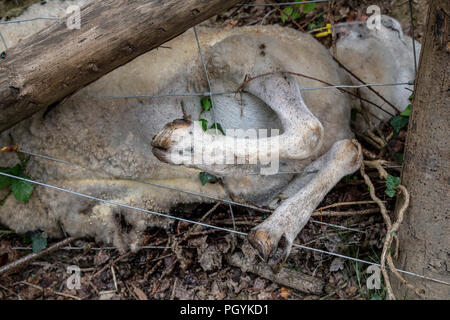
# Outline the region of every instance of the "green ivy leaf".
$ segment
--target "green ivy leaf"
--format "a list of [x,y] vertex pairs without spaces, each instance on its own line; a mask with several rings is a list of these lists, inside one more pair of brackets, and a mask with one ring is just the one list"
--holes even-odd
[[298,10],[294,10],[291,16],[292,19],[295,20],[299,18],[300,18],[300,14]]
[[47,238],[45,233],[35,233],[31,235],[32,247],[33,252],[37,254],[38,253],[45,249],[47,246]]
[[[18,163],[17,165],[11,168],[0,167],[0,172],[5,173],[11,175],[18,176],[21,171],[21,167]],[[8,186],[11,185],[11,184],[14,179],[9,177],[4,176],[0,176],[0,188],[3,188]]]
[[310,30],[315,29],[316,28],[316,24],[315,23],[311,23],[307,25],[307,29]]
[[398,115],[394,117],[393,117],[390,123],[394,129],[395,133],[398,134],[408,123],[410,118],[399,115]]
[[394,197],[396,193],[395,188],[394,190],[390,189],[386,189],[385,191],[386,195],[387,195],[392,198],[393,197]]
[[216,129],[217,126],[218,132],[219,130],[222,134],[223,135],[225,136],[226,135],[221,125],[219,124],[221,123],[213,123],[210,128],[211,129]]
[[291,16],[293,12],[294,11],[292,6],[288,6],[290,7],[285,7],[287,8],[283,9],[283,11],[287,16]]
[[395,187],[396,188],[401,183],[401,179],[399,177],[395,177],[391,175],[388,174],[388,175],[386,179],[386,188],[385,193],[390,197],[394,197],[396,193]]
[[201,102],[202,106],[204,112],[209,111],[212,107],[212,105],[210,97],[205,97],[201,99]]
[[[34,187],[32,183],[25,181],[11,178],[11,190],[13,194],[17,200],[22,202],[27,203],[33,191]],[[31,179],[28,176],[20,172],[18,176],[27,179]]]
[[201,122],[201,123],[203,131],[207,131],[208,121],[209,120],[203,119],[202,118],[198,120]]
[[302,11],[307,14],[308,13],[312,12],[316,7],[316,3],[308,3],[303,5]]
[[[11,181],[9,180],[12,180],[8,177],[1,175],[0,176],[0,189],[9,186]],[[1,167],[0,172],[7,173],[2,170],[3,168],[2,169]]]
[[413,105],[409,104],[406,109],[403,110],[400,114],[401,116],[408,117],[410,116],[411,108],[411,106]]
[[214,176],[206,172],[200,172],[199,177],[202,184],[203,185],[207,184],[208,183],[213,183],[217,182],[217,178]]

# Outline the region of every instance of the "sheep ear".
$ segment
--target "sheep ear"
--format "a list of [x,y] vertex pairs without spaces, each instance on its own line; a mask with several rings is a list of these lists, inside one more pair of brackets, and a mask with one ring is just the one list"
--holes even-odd
[[391,17],[384,15],[382,15],[381,21],[382,25],[386,28],[391,29],[397,32],[399,36],[399,37],[402,41],[404,39],[403,34],[402,28],[400,23],[395,19]]

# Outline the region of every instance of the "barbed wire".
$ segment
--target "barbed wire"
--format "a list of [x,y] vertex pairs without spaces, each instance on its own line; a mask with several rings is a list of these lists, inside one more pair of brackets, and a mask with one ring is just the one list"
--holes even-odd
[[[248,233],[226,228],[221,227],[197,221],[174,216],[159,212],[145,209],[101,198],[55,186],[41,182],[0,172],[0,175],[3,176],[42,186],[81,197],[124,208],[138,211],[149,214],[180,221],[202,226],[204,227],[235,234],[242,236],[247,236]],[[379,266],[379,264],[372,262],[335,253],[297,244],[293,244],[293,248],[304,249],[342,258],[366,264]],[[422,278],[450,286],[450,283],[437,279],[398,269],[399,272]]]

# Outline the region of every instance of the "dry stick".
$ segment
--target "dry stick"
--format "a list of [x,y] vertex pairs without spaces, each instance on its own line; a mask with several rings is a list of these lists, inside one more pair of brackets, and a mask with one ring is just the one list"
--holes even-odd
[[66,246],[78,238],[74,237],[70,237],[61,241],[38,253],[34,253],[26,256],[15,261],[0,268],[0,277],[4,275],[10,274],[16,271],[20,268],[28,264],[33,261],[53,252],[57,250],[62,247]]
[[[239,93],[249,82],[261,77],[262,77],[279,73],[283,73],[293,75],[320,82],[328,86],[334,87],[335,85],[319,79],[317,78],[300,73],[287,71],[284,71],[280,70],[282,71],[269,72],[252,77],[247,78],[240,86],[236,89],[235,94]],[[352,93],[352,92],[342,88],[335,88],[342,92],[346,93],[362,100],[363,101],[368,103],[376,107],[391,116],[395,116],[395,115],[384,109],[380,106],[371,101],[364,98],[359,97],[357,94]]]
[[316,209],[316,210],[314,211],[319,212],[323,210],[337,207],[344,206],[356,205],[373,204],[377,202],[373,201],[354,201],[352,202],[342,202],[336,203],[322,207]]
[[[328,3],[328,18],[329,22],[333,27],[335,23],[334,18],[334,0],[330,0]],[[336,30],[337,29],[333,28],[330,30],[332,31],[331,36],[332,41],[331,44],[332,56],[336,56],[337,55],[336,40]]]
[[172,291],[170,297],[169,301],[170,300],[174,300],[176,287],[177,286],[178,278],[175,278]]
[[81,298],[76,296],[60,292],[58,292],[50,288],[44,288],[40,286],[24,281],[20,281],[19,284],[22,284],[33,287],[40,290],[45,294],[45,290],[47,290],[56,295],[57,295],[69,298],[76,300],[82,300]]
[[317,217],[328,216],[333,216],[335,217],[344,216],[363,215],[376,213],[380,212],[380,208],[373,208],[371,209],[360,210],[352,211],[314,211],[312,215],[313,216]]
[[374,134],[371,130],[371,122],[368,115],[368,111],[362,104],[362,103],[359,91],[358,94],[360,103],[361,113],[365,123],[366,124],[367,134],[373,141],[379,145],[379,148],[376,149],[382,150],[387,145],[387,141],[383,140],[383,136],[381,133],[379,138],[375,133]]

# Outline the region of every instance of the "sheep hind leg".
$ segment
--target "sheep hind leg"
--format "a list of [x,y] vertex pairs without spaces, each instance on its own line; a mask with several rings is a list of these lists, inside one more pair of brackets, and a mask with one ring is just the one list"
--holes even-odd
[[305,177],[298,177],[290,184],[305,185],[292,196],[282,202],[269,218],[259,225],[252,229],[248,236],[248,240],[259,253],[262,258],[269,264],[274,272],[278,272],[281,268],[289,255],[294,240],[310,218],[311,214],[331,189],[345,176],[354,172],[360,167],[362,159],[359,144],[354,140],[342,140],[335,143],[330,150],[320,158],[311,164],[306,170],[319,168],[319,170],[315,175],[306,185],[301,181]]

